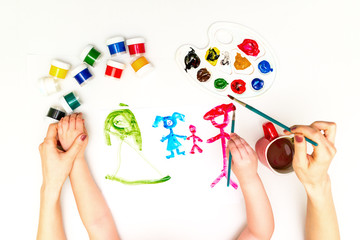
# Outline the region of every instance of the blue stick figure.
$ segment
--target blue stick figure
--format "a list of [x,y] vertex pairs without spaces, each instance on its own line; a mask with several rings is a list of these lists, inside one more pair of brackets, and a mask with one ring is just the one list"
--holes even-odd
[[174,134],[173,129],[177,124],[177,119],[184,122],[185,121],[184,119],[185,115],[175,112],[170,116],[162,117],[157,115],[155,121],[152,126],[155,128],[158,127],[159,124],[162,120],[163,122],[164,129],[165,128],[170,130],[170,132],[167,136],[163,137],[160,141],[163,142],[168,139],[167,146],[167,150],[171,152],[171,154],[165,157],[168,159],[173,158],[175,155],[173,151],[174,149],[178,155],[183,154],[181,155],[185,155],[185,151],[181,152],[180,153],[179,148],[182,144],[177,140],[177,138],[181,138],[185,140],[187,137],[182,135],[178,135]]

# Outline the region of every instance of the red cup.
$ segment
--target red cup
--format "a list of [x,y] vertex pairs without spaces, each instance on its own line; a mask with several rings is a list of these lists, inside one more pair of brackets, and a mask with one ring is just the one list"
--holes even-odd
[[279,136],[274,126],[271,122],[266,122],[268,123],[263,124],[264,137],[260,138],[255,145],[255,149],[259,159],[262,164],[268,168],[273,172],[280,175],[290,173],[294,171],[292,166],[292,162],[294,151],[293,137],[289,136]]

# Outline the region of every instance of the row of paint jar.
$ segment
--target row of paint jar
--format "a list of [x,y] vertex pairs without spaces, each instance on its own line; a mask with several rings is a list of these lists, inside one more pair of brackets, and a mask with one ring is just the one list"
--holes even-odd
[[[141,77],[153,70],[153,67],[144,56],[146,51],[145,48],[145,38],[134,38],[125,40],[125,38],[121,37],[115,37],[107,40],[107,44],[111,57],[121,56],[128,52],[130,56],[135,58],[131,61],[131,65],[136,74]],[[121,73],[125,68],[125,64],[119,62],[111,59],[107,61],[107,67],[105,72],[105,76],[113,78],[121,77]]]
[[[145,57],[145,40],[142,38],[134,38],[126,40],[126,46],[124,37],[113,37],[106,42],[111,56],[120,56],[126,54],[128,48],[129,55],[132,57],[136,57],[131,63],[131,65],[136,74],[141,77],[152,70],[152,66]],[[92,45],[87,45],[80,55],[80,59],[84,62],[71,71],[72,77],[77,81],[80,86],[82,86],[90,80],[93,76],[93,75],[87,66],[95,67],[98,63],[102,61],[103,57],[100,51],[99,51]],[[52,60],[49,72],[49,76],[44,77],[39,80],[40,89],[45,96],[60,91],[58,80],[66,78],[67,74],[71,67],[71,65],[65,62],[58,60]],[[121,78],[123,70],[125,69],[125,64],[112,59],[108,59],[105,74],[106,77],[119,80]]]

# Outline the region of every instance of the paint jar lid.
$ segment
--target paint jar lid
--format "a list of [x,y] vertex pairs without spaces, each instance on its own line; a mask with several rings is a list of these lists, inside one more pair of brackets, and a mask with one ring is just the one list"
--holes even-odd
[[63,69],[68,70],[70,69],[71,65],[62,61],[54,59],[54,60],[51,61],[51,65],[52,65],[59,68]]
[[121,42],[123,42],[126,40],[122,37],[114,37],[112,38],[111,38],[106,41],[106,45],[109,45]]
[[145,39],[140,37],[138,38],[134,38],[126,40],[126,44],[129,45],[127,46],[141,43],[145,43]]
[[85,64],[81,64],[79,65],[74,69],[71,71],[71,76],[74,77],[79,73],[85,69],[87,69],[87,66]]
[[112,60],[108,60],[107,63],[107,65],[115,68],[121,69],[125,69],[125,67],[126,65],[122,63]]
[[52,106],[53,107],[50,107],[46,116],[49,118],[53,119],[58,121],[62,119],[61,118],[65,117],[66,114],[61,108]]
[[137,76],[142,77],[148,74],[154,70],[154,68],[152,64],[150,63],[149,63],[145,65],[139,69],[136,73]]
[[81,53],[80,56],[81,61],[83,61],[86,57],[92,48],[94,48],[94,46],[92,45],[87,45]]
[[71,113],[78,107],[81,105],[80,100],[79,102],[79,97],[75,92],[71,92],[67,94],[60,98],[60,102],[66,112],[70,114]]
[[59,91],[60,89],[60,87],[58,83],[53,77],[48,76],[46,77],[40,78],[38,81],[38,83],[40,90],[43,95],[50,95],[54,93]]

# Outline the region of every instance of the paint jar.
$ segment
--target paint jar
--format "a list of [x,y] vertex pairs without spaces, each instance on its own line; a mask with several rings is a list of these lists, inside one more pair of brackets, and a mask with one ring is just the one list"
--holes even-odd
[[52,60],[51,62],[51,66],[49,72],[50,75],[58,79],[65,79],[66,76],[71,66],[70,64],[57,60]]
[[67,113],[70,114],[77,108],[81,105],[79,101],[79,98],[77,94],[73,92],[71,92],[67,94],[60,98],[60,102]]
[[126,44],[128,47],[129,52],[130,56],[137,56],[141,55],[145,53],[145,39],[143,38],[134,38],[126,40]]
[[80,86],[82,86],[88,82],[93,76],[91,72],[90,72],[88,68],[85,64],[81,64],[75,68],[71,73],[72,77],[77,81]]
[[150,64],[144,56],[141,56],[132,62],[131,65],[134,70],[139,77],[143,76],[147,74],[153,70],[154,68],[151,63]]
[[105,76],[109,78],[117,79],[118,80],[121,78],[123,70],[125,69],[125,64],[112,60],[108,60],[107,62],[107,66],[105,72]]
[[65,112],[60,110],[60,108],[56,107],[50,107],[46,116],[47,120],[49,120],[50,123],[54,123],[57,122],[61,120],[61,118],[65,117],[66,113]]
[[92,45],[87,45],[82,52],[80,56],[80,58],[83,62],[88,64],[89,65],[93,67],[98,63],[101,62],[102,58],[101,52],[100,52]]
[[47,77],[40,78],[38,81],[39,88],[42,94],[46,96],[57,92],[60,91],[60,86],[56,80],[55,81],[54,77],[47,76]]
[[123,37],[115,37],[107,40],[106,45],[107,45],[111,56],[118,56],[122,55],[126,53],[125,40]]

